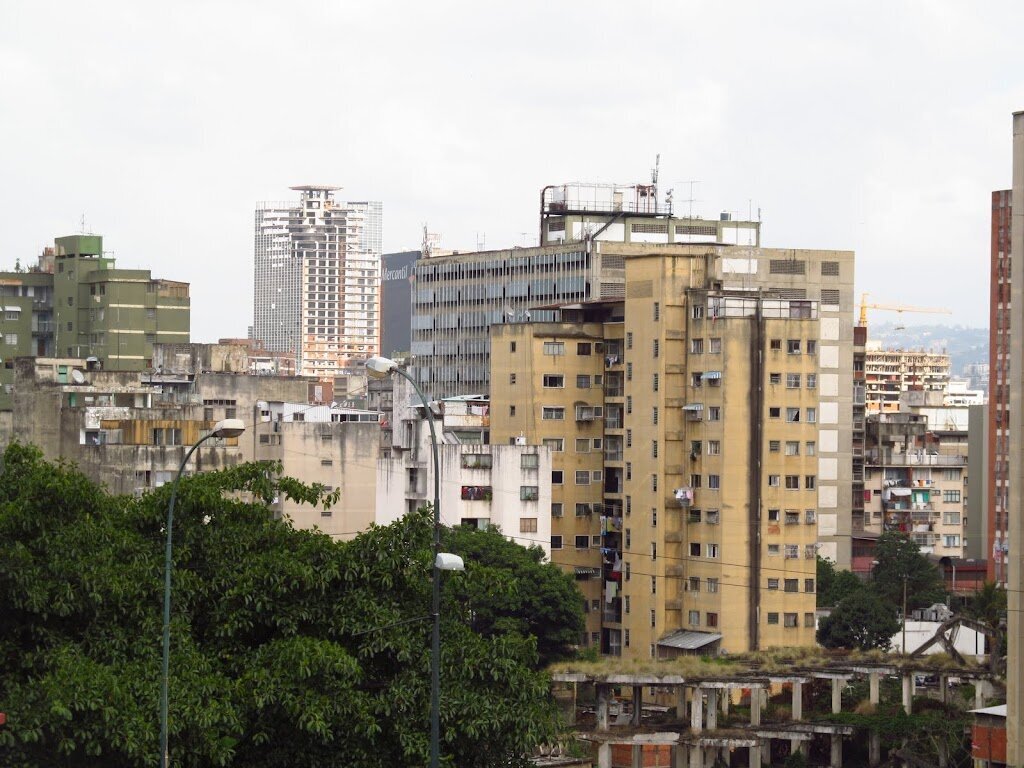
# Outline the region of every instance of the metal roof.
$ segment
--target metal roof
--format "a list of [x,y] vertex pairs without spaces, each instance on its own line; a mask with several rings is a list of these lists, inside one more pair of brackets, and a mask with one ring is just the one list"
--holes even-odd
[[709,645],[722,639],[722,634],[682,630],[679,630],[657,641],[659,646],[670,647],[685,650],[695,650]]
[[1001,705],[993,706],[985,708],[970,710],[971,713],[985,715],[1001,717],[1007,717],[1007,707],[1006,703]]

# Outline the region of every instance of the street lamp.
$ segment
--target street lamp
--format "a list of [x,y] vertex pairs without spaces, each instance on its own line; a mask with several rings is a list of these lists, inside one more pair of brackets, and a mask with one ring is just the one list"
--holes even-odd
[[194,444],[185,455],[173,480],[168,510],[166,526],[165,575],[163,610],[163,633],[160,726],[160,768],[169,768],[168,730],[168,698],[169,676],[171,582],[172,560],[172,535],[173,517],[178,483],[189,459],[202,443],[211,438],[228,438],[240,436],[245,430],[244,422],[239,419],[227,419],[217,422],[212,431]]
[[368,376],[380,380],[394,373],[406,379],[419,397],[425,410],[430,430],[434,481],[434,500],[433,505],[434,527],[434,554],[432,594],[432,614],[433,620],[431,662],[431,693],[430,716],[431,733],[430,754],[430,768],[438,768],[440,743],[439,711],[440,697],[440,587],[441,571],[446,570],[464,571],[463,559],[457,555],[440,552],[441,519],[440,514],[440,473],[435,419],[428,400],[413,378],[394,361],[383,357],[376,356],[367,360],[365,364]]

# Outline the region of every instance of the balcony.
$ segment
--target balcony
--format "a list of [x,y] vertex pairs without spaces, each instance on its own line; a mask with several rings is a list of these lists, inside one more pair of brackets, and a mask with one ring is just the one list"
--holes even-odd
[[605,461],[614,462],[623,462],[623,450],[620,448],[615,450],[606,449],[604,453]]

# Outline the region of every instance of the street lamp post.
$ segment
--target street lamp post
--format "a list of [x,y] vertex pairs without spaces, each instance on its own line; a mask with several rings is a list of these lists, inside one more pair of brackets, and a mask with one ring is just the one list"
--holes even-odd
[[244,432],[245,428],[244,422],[238,419],[225,419],[217,423],[212,431],[194,444],[186,453],[173,480],[166,522],[165,577],[164,583],[162,667],[160,713],[160,768],[169,768],[168,727],[168,707],[170,628],[171,583],[172,561],[172,532],[174,510],[178,485],[181,476],[189,459],[202,443],[211,438],[225,438],[236,437]]
[[411,376],[394,361],[383,357],[372,357],[366,361],[366,369],[369,376],[380,380],[395,372],[408,381],[423,404],[430,430],[434,481],[433,517],[434,521],[434,554],[432,594],[432,610],[431,691],[430,714],[431,737],[430,746],[430,768],[439,768],[440,738],[439,714],[440,698],[440,583],[442,570],[464,570],[463,560],[457,555],[441,552],[440,473],[437,436],[434,416],[427,398]]

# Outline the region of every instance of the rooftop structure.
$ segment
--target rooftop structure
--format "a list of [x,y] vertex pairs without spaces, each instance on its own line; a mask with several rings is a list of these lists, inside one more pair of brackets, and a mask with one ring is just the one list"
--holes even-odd
[[923,350],[881,349],[879,342],[869,341],[866,348],[864,369],[866,409],[868,413],[891,412],[898,411],[900,394],[910,389],[940,392],[945,393],[948,389],[950,377],[950,359],[948,354]]

